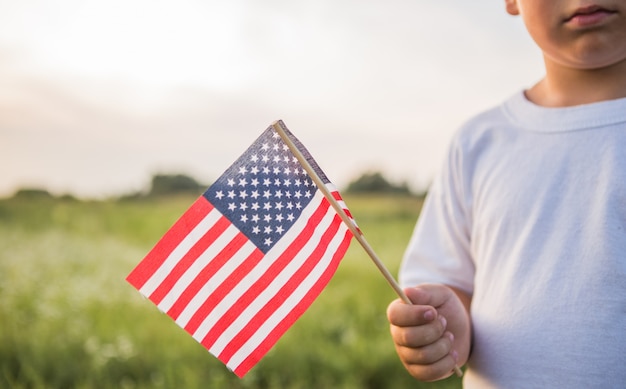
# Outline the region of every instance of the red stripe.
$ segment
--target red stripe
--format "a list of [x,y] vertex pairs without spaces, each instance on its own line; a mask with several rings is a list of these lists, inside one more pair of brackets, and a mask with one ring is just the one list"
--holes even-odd
[[287,330],[307,309],[328,283],[334,274],[342,258],[349,246],[352,236],[351,231],[346,231],[344,239],[335,253],[329,266],[316,283],[293,310],[281,321],[265,339],[241,364],[234,369],[234,373],[241,378],[260,360]]
[[[342,207],[342,208],[346,215],[350,218],[358,232],[361,233],[360,229],[359,228],[356,224],[356,222],[353,216],[347,207]],[[338,191],[331,192],[334,199],[339,201],[343,201],[342,197]]]
[[[167,313],[171,317],[176,320],[185,308],[200,290],[219,269],[235,255],[238,251],[248,240],[244,233],[239,233],[232,241],[205,266],[197,276],[187,287]],[[235,273],[248,272],[262,258],[263,254],[260,250],[256,249],[232,272]],[[230,285],[230,279],[233,275],[232,274],[223,281],[223,284]]]
[[[269,284],[292,259],[299,251],[302,246],[309,240],[316,226],[325,215],[329,207],[329,203],[325,198],[323,200],[307,222],[305,227],[298,236],[289,246],[272,264],[255,283],[248,288],[217,321],[209,333],[213,334],[215,328],[226,328],[239,316],[240,312],[252,302]],[[200,324],[209,314],[198,311],[194,317],[199,322],[192,331],[187,330],[192,334],[198,328]],[[230,286],[232,287],[223,288],[223,292],[219,294],[215,294],[216,299],[220,301],[229,293],[236,284]],[[213,307],[205,307],[206,303],[202,307],[210,311]],[[202,342],[204,346],[204,338]]]
[[174,267],[163,281],[159,285],[156,289],[149,297],[151,301],[158,305],[162,300],[171,290],[179,279],[208,247],[215,242],[220,235],[231,225],[230,221],[224,217],[220,217],[206,232],[189,250]]
[[214,207],[201,195],[180,218],[173,225],[139,264],[132,271],[125,279],[138,290],[144,285],[160,267],[175,248],[197,225]]
[[[218,357],[222,361],[227,363],[235,352],[245,344],[249,339],[261,326],[284,302],[304,280],[323,258],[328,246],[333,239],[342,223],[341,219],[336,215],[333,221],[321,238],[317,246],[306,260],[280,289],[263,307],[238,333],[229,343]],[[220,327],[214,339],[210,342],[205,343],[206,337],[202,344],[209,348],[223,331]]]

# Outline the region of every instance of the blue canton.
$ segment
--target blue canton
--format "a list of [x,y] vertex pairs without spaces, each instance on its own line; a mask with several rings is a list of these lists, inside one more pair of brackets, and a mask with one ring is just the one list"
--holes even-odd
[[277,133],[270,126],[236,162],[205,191],[204,197],[210,202],[253,243],[264,253],[271,249],[294,223],[312,198],[317,188],[309,176]]

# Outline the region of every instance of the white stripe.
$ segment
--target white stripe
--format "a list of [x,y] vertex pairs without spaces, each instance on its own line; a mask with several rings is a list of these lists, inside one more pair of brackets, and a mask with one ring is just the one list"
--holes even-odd
[[261,325],[257,331],[232,357],[226,364],[230,369],[234,370],[265,340],[271,332],[295,307],[313,287],[327,269],[332,261],[333,256],[344,239],[347,228],[343,223],[330,243],[322,259],[311,272],[303,281],[275,312]]
[[144,285],[141,287],[140,291],[144,296],[149,297],[163,281],[181,259],[205,233],[209,229],[218,221],[221,215],[216,209],[214,209],[206,215],[178,245]]
[[262,259],[249,274],[246,275],[223,299],[204,320],[195,332],[193,336],[197,341],[201,342],[206,335],[224,313],[260,278],[281,254],[285,251],[295,238],[302,232],[311,216],[319,206],[324,198],[318,191],[314,197],[305,208],[298,219],[281,239]]
[[189,302],[188,304],[176,320],[176,323],[180,326],[184,328],[195,313],[202,305],[216,288],[256,249],[256,246],[252,243],[248,241],[214,274],[210,278]]
[[189,285],[198,275],[216,256],[220,251],[230,243],[239,232],[237,228],[231,225],[202,253],[191,265],[178,280],[173,287],[158,305],[158,306],[162,311],[167,312]]
[[301,268],[304,263],[318,246],[323,235],[329,227],[335,216],[335,212],[329,211],[319,223],[310,239],[307,242],[288,264],[272,281],[263,292],[262,292],[242,311],[238,317],[220,336],[213,346],[208,350],[215,355],[219,355],[223,349],[247,324],[279,291],[293,276],[296,271]]

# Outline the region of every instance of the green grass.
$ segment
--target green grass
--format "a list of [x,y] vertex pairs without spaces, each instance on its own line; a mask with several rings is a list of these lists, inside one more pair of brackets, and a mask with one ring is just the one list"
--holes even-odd
[[[385,312],[388,303],[397,297],[355,240],[336,274],[322,294],[256,367],[243,379],[238,378],[170,319],[125,282],[125,277],[162,235],[193,201],[193,196],[135,202],[85,202],[45,198],[0,200],[0,388],[334,388],[460,388],[460,380],[454,377],[434,385],[415,382],[402,367],[394,351],[389,335]],[[347,197],[346,201],[369,242],[392,273],[396,274],[399,262],[419,211],[419,201],[407,198]]]

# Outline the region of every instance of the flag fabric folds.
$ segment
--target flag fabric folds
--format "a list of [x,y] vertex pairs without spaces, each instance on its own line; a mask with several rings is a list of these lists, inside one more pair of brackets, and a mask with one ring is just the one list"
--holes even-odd
[[[293,323],[302,315],[330,280],[354,236],[271,125],[189,208],[127,277],[127,281],[155,304],[238,376],[243,377],[270,349]],[[305,148],[282,123],[278,122],[342,207],[349,214],[339,194]]]

